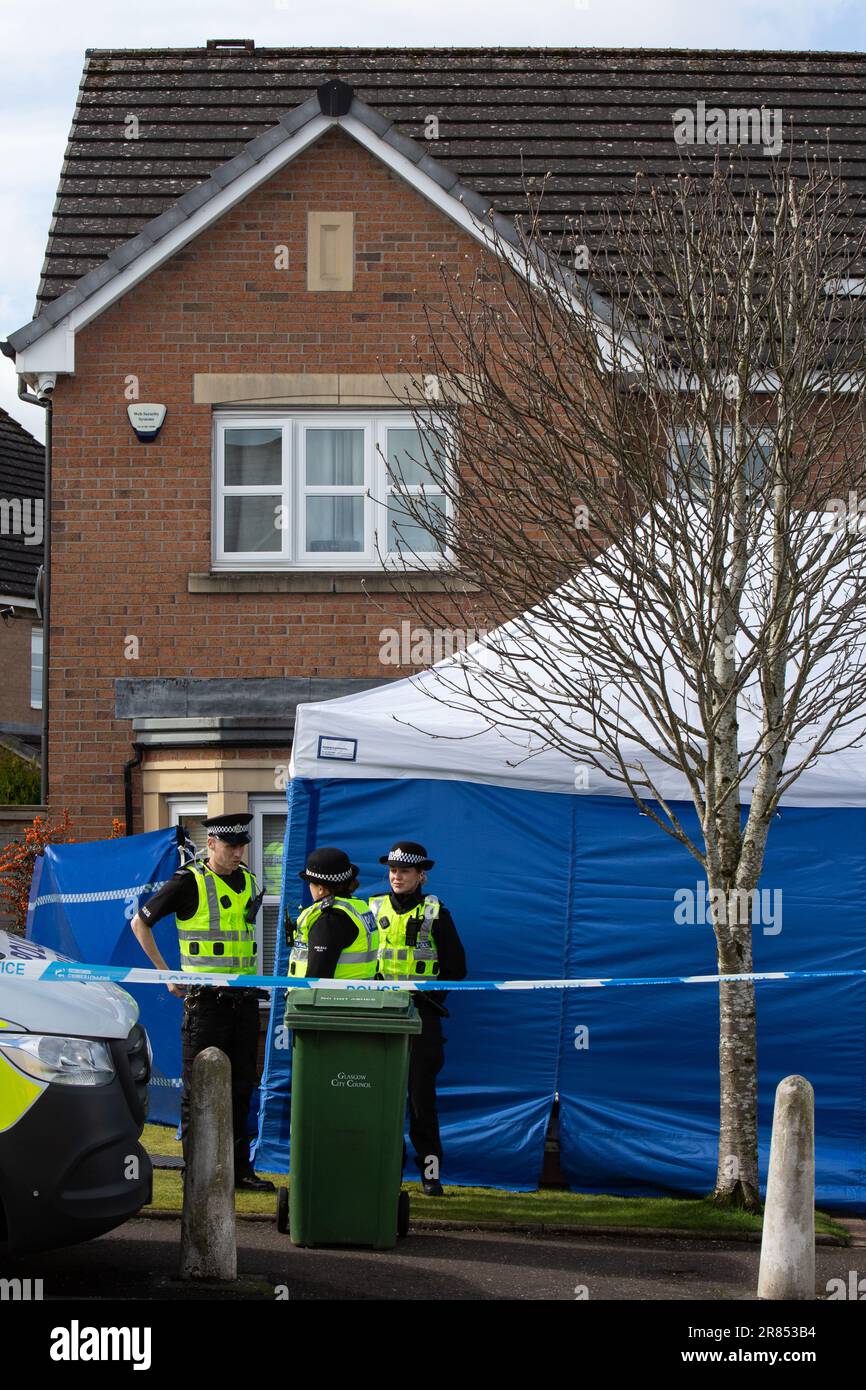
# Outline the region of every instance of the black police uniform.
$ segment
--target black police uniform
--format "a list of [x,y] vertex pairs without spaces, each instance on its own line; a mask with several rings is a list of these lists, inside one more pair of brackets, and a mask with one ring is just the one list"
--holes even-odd
[[[192,1069],[195,1056],[209,1046],[217,1047],[228,1057],[231,1067],[231,1079],[235,1185],[244,1184],[270,1190],[274,1185],[255,1176],[250,1159],[247,1126],[252,1093],[257,1083],[257,1060],[259,1037],[259,991],[253,988],[194,985],[186,988],[182,1029],[182,1059],[181,1138],[185,1161],[187,1155]],[[186,919],[193,915],[198,903],[198,890],[193,873],[187,868],[181,868],[140,910],[140,915],[149,927],[171,913]],[[221,826],[247,823],[253,818],[234,815],[206,822],[208,833],[219,835]],[[239,867],[222,880],[238,894],[244,889],[244,873]]]
[[[412,996],[422,1022],[422,1031],[410,1038],[409,1093],[409,1135],[419,1172],[424,1180],[427,1158],[435,1156],[440,1167],[443,1157],[437,1109],[436,1078],[444,1064],[444,1041],[442,1019],[449,1016],[445,1005],[446,991],[417,991]],[[450,912],[440,905],[439,915],[432,926],[431,934],[437,951],[440,976],[445,980],[463,980],[467,973],[465,951]],[[402,914],[419,905],[428,894],[423,885],[413,892],[399,895],[390,890],[388,897],[395,912]]]

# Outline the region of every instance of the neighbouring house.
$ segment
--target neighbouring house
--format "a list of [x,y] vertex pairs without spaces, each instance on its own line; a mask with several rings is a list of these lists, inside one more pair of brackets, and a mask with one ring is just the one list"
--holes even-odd
[[[0,757],[12,760],[19,770],[29,769],[38,783],[41,750],[43,661],[42,656],[41,573],[44,552],[43,539],[45,448],[19,421],[0,408],[0,656],[4,677],[0,698]],[[35,796],[26,798],[31,804],[39,801],[38,785]],[[8,798],[8,794],[0,794],[0,803]]]
[[38,766],[41,738],[42,682],[42,622],[36,594],[37,580],[43,559],[43,521],[45,449],[16,419],[0,408],[0,660],[4,675],[0,697],[0,747]]
[[[0,693],[0,848],[20,838],[39,810],[42,721],[42,615],[36,590],[43,558],[43,528],[45,447],[17,420],[0,407],[0,661],[4,675]],[[0,908],[0,930],[12,925],[13,915]]]
[[214,40],[198,50],[88,50],[32,321],[11,334],[6,349],[30,389],[52,399],[49,807],[71,809],[79,838],[105,836],[115,815],[139,831],[183,821],[200,837],[202,816],[232,809],[255,812],[252,864],[268,886],[261,957],[272,959],[294,708],[408,673],[382,661],[382,636],[411,616],[394,585],[460,583],[448,570],[414,579],[394,538],[400,510],[389,496],[388,460],[411,454],[416,429],[409,407],[425,305],[441,303],[440,264],[453,274],[484,257],[483,218],[493,211],[505,236],[524,203],[523,178],[549,177],[546,198],[550,227],[627,190],[636,171],[675,174],[683,139],[701,142],[715,108],[733,119],[725,139],[756,143],[755,164],[780,137],[828,144],[846,175],[861,182],[866,133],[866,55],[838,54],[538,49],[265,49]]

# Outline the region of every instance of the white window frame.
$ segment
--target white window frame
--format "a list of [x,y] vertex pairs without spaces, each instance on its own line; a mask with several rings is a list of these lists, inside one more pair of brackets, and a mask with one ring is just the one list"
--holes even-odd
[[166,802],[169,818],[169,824],[173,827],[177,827],[181,816],[197,817],[203,819],[207,817],[207,794],[198,795],[191,793],[166,796]]
[[[44,631],[42,627],[35,624],[31,628],[31,639],[30,646],[31,650],[30,673],[30,709],[42,710],[43,705],[45,682],[44,651]],[[40,696],[38,700],[34,699],[35,682],[34,677],[37,654],[39,658],[40,680]]]
[[[250,847],[250,866],[261,891],[265,886],[263,855],[264,848],[263,819],[265,815],[277,815],[287,819],[288,813],[287,801],[285,797],[259,797],[250,796],[247,809],[254,815],[250,830],[252,841]],[[259,960],[264,961],[263,923],[264,916],[263,911],[257,916],[256,929]],[[266,893],[262,905],[279,907],[280,899],[278,895]],[[283,926],[278,918],[277,925],[277,943]]]
[[[258,411],[223,409],[213,413],[213,485],[212,490],[213,542],[212,565],[213,571],[318,571],[338,569],[380,573],[383,569],[427,570],[449,567],[454,560],[453,550],[423,552],[417,556],[398,552],[383,552],[387,534],[387,502],[394,485],[389,484],[387,466],[387,430],[396,428],[415,429],[418,422],[410,411],[300,410],[289,412],[274,409]],[[365,468],[363,485],[306,485],[306,430],[317,427],[364,429]],[[306,498],[317,495],[364,495],[364,551],[345,552],[308,552],[305,548]],[[236,428],[260,429],[279,425],[282,429],[281,484],[262,484],[243,487],[225,485],[225,430]],[[284,509],[289,523],[281,532],[280,551],[225,552],[224,498],[233,495],[270,495]],[[445,424],[431,410],[427,427],[444,432]],[[453,520],[453,502],[447,495],[445,512],[449,525]],[[406,485],[406,491],[419,495],[425,490],[423,485]],[[431,495],[442,495],[442,489],[430,488]]]
[[[295,552],[303,568],[330,567],[350,567],[360,562],[367,566],[373,538],[372,508],[366,495],[373,485],[370,475],[370,451],[373,446],[371,421],[368,417],[353,414],[341,416],[338,424],[331,415],[306,417],[299,425],[293,425],[297,463],[297,503],[294,513],[296,545]],[[337,428],[362,431],[364,442],[364,476],[360,485],[319,485],[306,483],[307,433],[317,428]],[[362,551],[309,551],[305,550],[306,532],[306,500],[315,496],[336,497],[360,497],[364,500],[363,513],[363,529],[364,545]]]

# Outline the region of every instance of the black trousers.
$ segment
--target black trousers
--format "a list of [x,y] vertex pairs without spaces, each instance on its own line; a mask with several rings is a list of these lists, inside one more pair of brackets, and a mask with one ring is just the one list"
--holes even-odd
[[[442,1154],[437,1108],[436,1079],[444,1064],[444,1045],[441,1014],[422,1005],[418,1007],[422,1020],[422,1031],[410,1038],[409,1087],[409,1133],[417,1167],[422,1178],[439,1178]],[[431,1158],[435,1158],[435,1165],[429,1163]]]
[[187,1155],[192,1069],[194,1058],[205,1048],[215,1046],[225,1053],[231,1065],[232,1111],[234,1143],[234,1167],[236,1180],[251,1173],[247,1125],[251,1096],[256,1084],[257,1056],[259,1033],[258,995],[254,989],[208,987],[193,987],[185,998],[182,1028],[183,1090],[181,1101],[181,1136],[185,1161]]

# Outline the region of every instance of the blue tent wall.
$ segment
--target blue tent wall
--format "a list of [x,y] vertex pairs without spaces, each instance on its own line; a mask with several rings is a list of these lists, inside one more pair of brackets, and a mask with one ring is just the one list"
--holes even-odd
[[[422,840],[437,862],[429,883],[455,915],[474,978],[544,978],[715,973],[712,927],[674,922],[674,891],[698,885],[698,863],[625,799],[548,794],[450,781],[299,780],[290,787],[283,899],[296,916],[300,867],[313,844],[340,844],[360,863],[362,894],[386,886],[378,858],[399,835]],[[712,984],[511,994],[450,994],[445,1067],[439,1085],[446,1182],[533,1189],[540,1175],[547,1118],[557,1090],[561,1101],[561,1162],[574,1190],[621,1193],[706,1192],[715,1174],[718,1113],[718,995]],[[758,986],[761,1151],[765,1165],[774,1092],[780,1077],[799,1070],[816,1088],[818,1199],[826,1208],[866,1209],[866,983],[850,980],[772,983]],[[866,967],[866,868],[863,851],[866,811],[790,808],[774,820],[761,887],[782,891],[782,930],[775,936],[754,930],[756,969]],[[270,1027],[257,1164],[283,1170],[288,1160],[290,1053],[276,1044],[281,1004]],[[575,1049],[575,1027],[589,1028],[589,1047]],[[676,810],[696,835],[694,811],[683,803]]]
[[[718,1111],[718,994],[716,986],[693,985],[568,992],[566,1003],[568,1046],[562,1051],[562,1164],[575,1190],[610,1192],[612,1174],[621,1193],[678,1192],[697,1195],[711,1189],[716,1171]],[[596,797],[580,818],[575,872],[578,888],[569,955],[569,974],[626,976],[712,973],[715,967],[711,926],[674,923],[671,897],[676,888],[695,887],[700,877],[696,860],[625,803]],[[757,986],[761,1179],[765,1181],[775,1088],[782,1077],[799,1071],[816,1087],[817,1200],[828,1208],[862,1208],[866,1202],[866,982],[849,978],[766,983]],[[774,819],[760,886],[781,891],[781,931],[766,935],[761,924],[752,929],[757,970],[866,967],[866,859],[863,852],[866,811],[790,808]],[[692,836],[698,833],[693,807],[678,806],[678,814]],[[574,1049],[574,1027],[588,1026],[589,1047]]]
[[[140,967],[148,963],[128,924],[141,906],[176,870],[179,860],[174,828],[105,841],[49,845],[37,863],[32,884],[26,933],[29,938],[81,962]],[[178,1122],[181,1078],[180,1029],[183,1005],[161,985],[132,984],[123,986],[138,1002],[141,1020],[150,1038],[155,1060],[149,1095],[149,1120],[173,1124]],[[154,929],[155,942],[171,969],[180,967],[174,915],[161,920]]]

